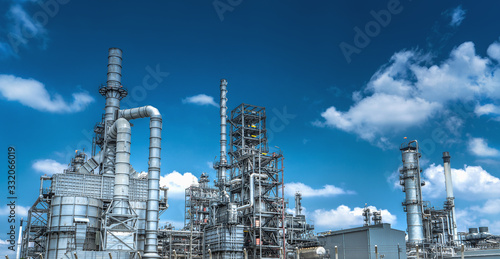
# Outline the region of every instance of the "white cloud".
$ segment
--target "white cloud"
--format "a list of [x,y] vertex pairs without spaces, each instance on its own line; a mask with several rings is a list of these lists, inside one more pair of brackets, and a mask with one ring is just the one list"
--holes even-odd
[[500,151],[496,149],[489,147],[485,139],[481,138],[471,138],[468,143],[469,152],[477,156],[486,157],[495,157],[500,155]]
[[183,103],[187,103],[199,105],[209,105],[217,107],[219,107],[220,106],[216,103],[215,102],[213,97],[203,94],[199,94],[194,96],[188,97],[182,100]]
[[302,197],[330,197],[339,195],[344,194],[354,194],[354,191],[347,191],[341,188],[331,185],[325,185],[320,189],[314,189],[311,187],[302,183],[297,183],[293,182],[291,183],[285,184],[285,195],[290,196],[294,196],[298,190],[302,195]]
[[499,42],[495,42],[489,46],[487,50],[487,53],[490,57],[498,62],[500,62],[500,44]]
[[487,104],[483,105],[479,104],[475,107],[474,113],[479,116],[493,114],[500,114],[500,107],[497,106],[493,104]]
[[337,111],[335,107],[330,107],[320,115],[325,119],[324,125],[350,132],[354,132],[364,139],[370,141],[377,141],[382,142],[383,138],[378,136],[382,135],[385,131],[398,128],[402,130],[408,127],[416,125],[423,122],[437,110],[441,106],[437,103],[431,103],[419,98],[414,98],[406,99],[400,96],[383,94],[375,94],[365,98],[352,107],[346,112]]
[[81,111],[89,104],[94,101],[94,98],[87,93],[83,92],[73,93],[72,95],[73,99],[72,103],[68,103],[58,94],[50,94],[42,83],[33,79],[26,79],[14,76],[15,75],[0,75],[0,94],[6,99],[10,101],[17,101],[24,105],[40,111],[44,111],[56,113],[69,113]]
[[[30,207],[25,206],[21,206],[16,204],[16,208],[15,209],[16,213],[16,217],[26,217],[30,208]],[[5,216],[10,215],[10,207],[6,205],[4,205],[4,206],[0,208],[0,215]]]
[[[363,225],[363,218],[362,216],[363,208],[359,207],[356,207],[352,209],[345,205],[341,205],[334,209],[328,210],[320,209],[316,210],[311,213],[312,218],[316,225],[322,227],[332,229],[341,229],[354,227],[358,227]],[[382,220],[385,223],[395,224],[398,218],[387,210],[381,210]],[[379,210],[373,206],[368,206],[372,212]]]
[[[431,54],[413,50],[406,50],[395,53],[387,64],[383,65],[372,77],[365,87],[363,91],[357,92],[354,104],[346,111],[342,111],[334,106],[329,107],[321,114],[322,120],[312,123],[317,126],[327,126],[356,134],[361,138],[381,147],[390,141],[389,137],[400,131],[421,125],[428,120],[443,117],[454,118],[440,121],[442,128],[447,129],[454,135],[460,135],[459,128],[466,123],[467,115],[457,115],[452,105],[485,99],[500,99],[500,67],[494,65],[492,60],[488,57],[482,57],[476,54],[474,43],[470,42],[464,42],[451,51],[448,57],[439,63],[432,60]],[[479,103],[475,111],[479,114],[491,111],[492,106],[484,106]],[[496,57],[496,47],[500,48],[499,43],[493,43],[489,49],[490,56]]]
[[168,193],[169,197],[180,199],[184,199],[185,189],[189,187],[194,184],[194,185],[198,185],[198,178],[189,172],[182,174],[174,170],[173,172],[166,175],[160,177],[160,186],[165,186],[169,188]]
[[451,19],[450,24],[451,26],[456,27],[460,25],[465,18],[466,11],[461,7],[463,6],[459,6],[455,8],[450,12]]
[[498,199],[489,199],[485,202],[483,206],[472,206],[471,209],[477,212],[487,214],[500,214],[500,198]]
[[33,163],[32,168],[38,172],[46,174],[51,175],[55,173],[63,173],[63,170],[67,168],[68,166],[64,164],[62,164],[54,160],[50,159],[41,159],[43,160],[38,160]]
[[[456,197],[468,200],[481,200],[495,198],[500,198],[500,179],[492,175],[479,166],[469,166],[465,165],[463,169],[451,169],[454,194]],[[427,184],[422,189],[424,199],[429,198],[445,198],[444,170],[442,165],[431,164],[423,173],[423,178]]]

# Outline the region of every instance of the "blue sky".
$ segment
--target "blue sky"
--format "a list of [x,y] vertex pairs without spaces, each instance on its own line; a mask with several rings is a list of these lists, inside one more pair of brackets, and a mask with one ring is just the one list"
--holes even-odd
[[[184,210],[183,188],[192,183],[204,171],[215,177],[211,164],[219,153],[219,120],[218,113],[219,79],[228,79],[228,105],[230,109],[243,102],[267,107],[268,121],[274,120],[270,147],[278,146],[285,155],[285,180],[291,205],[295,189],[303,192],[303,204],[308,217],[320,231],[358,226],[362,224],[360,208],[367,204],[383,210],[383,219],[398,229],[406,230],[406,218],[401,205],[404,195],[396,184],[398,168],[402,165],[398,147],[406,138],[418,139],[422,146],[422,167],[427,185],[423,188],[425,199],[440,208],[445,200],[441,153],[447,150],[451,153],[459,230],[486,224],[493,232],[500,233],[500,174],[499,169],[500,139],[497,135],[500,121],[500,49],[497,11],[500,4],[493,1],[480,5],[462,1],[299,1],[206,1],[80,2],[68,0],[30,1],[0,1],[0,107],[3,111],[0,145],[5,151],[10,144],[17,148],[19,216],[36,200],[40,175],[62,170],[76,149],[90,149],[90,132],[103,113],[104,99],[97,92],[98,86],[106,81],[107,50],[110,46],[123,49],[123,85],[129,89],[129,96],[121,103],[128,108],[146,105],[156,106],[163,115],[162,183],[170,185],[172,191],[169,209],[161,219],[182,226]],[[148,121],[136,121],[133,128],[132,162],[136,170],[147,170]],[[5,241],[7,224],[2,224],[0,238]],[[2,192],[6,193],[6,177],[1,177]],[[6,218],[7,209],[4,205],[0,210],[1,217]]]

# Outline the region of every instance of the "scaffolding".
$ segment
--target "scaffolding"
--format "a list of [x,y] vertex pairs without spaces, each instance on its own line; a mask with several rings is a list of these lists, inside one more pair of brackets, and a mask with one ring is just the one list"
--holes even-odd
[[[240,224],[244,226],[244,244],[249,258],[279,258],[282,252],[284,231],[283,227],[284,209],[284,201],[280,190],[283,183],[282,178],[283,157],[281,153],[269,153],[267,138],[266,119],[265,108],[247,104],[242,104],[231,111],[230,128],[230,157],[231,161],[230,188],[231,201],[239,207],[246,207],[241,210]],[[250,177],[257,176],[255,181]]]

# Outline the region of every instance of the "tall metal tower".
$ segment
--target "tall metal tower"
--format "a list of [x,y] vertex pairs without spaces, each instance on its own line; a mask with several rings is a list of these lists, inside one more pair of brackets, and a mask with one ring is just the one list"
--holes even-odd
[[419,159],[421,155],[419,152],[418,143],[415,139],[407,143],[403,143],[400,149],[402,153],[403,168],[400,171],[400,182],[406,195],[406,199],[402,204],[407,214],[408,236],[408,242],[410,245],[421,244],[424,240],[423,217],[423,203],[421,186],[423,185],[420,174],[421,172],[419,164]]
[[247,104],[242,104],[231,111],[230,128],[230,144],[231,172],[230,191],[231,201],[238,205],[237,210],[241,216],[240,224],[244,225],[244,245],[248,253],[248,258],[279,258],[283,240],[282,225],[284,209],[283,204],[283,199],[280,195],[279,191],[282,184],[282,175],[283,159],[282,154],[273,153],[269,155],[267,136],[265,108]]

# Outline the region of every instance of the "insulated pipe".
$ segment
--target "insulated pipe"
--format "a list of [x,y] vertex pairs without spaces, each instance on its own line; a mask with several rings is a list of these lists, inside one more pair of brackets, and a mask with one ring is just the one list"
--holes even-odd
[[267,179],[267,175],[255,173],[252,173],[250,176],[250,200],[248,204],[238,207],[237,206],[237,210],[241,210],[245,209],[250,208],[254,205],[254,198],[255,200],[254,191],[254,177],[257,176],[258,176],[263,179]]
[[160,258],[157,251],[158,242],[157,235],[158,231],[159,197],[160,162],[161,144],[162,117],[158,109],[152,106],[141,107],[119,111],[119,117],[129,120],[148,117],[150,118],[150,134],[148,178],[148,196],[146,216],[146,237],[145,248],[143,257],[147,259],[152,258]]
[[227,97],[226,99],[227,91],[227,79],[221,79],[220,88],[220,113],[221,125],[220,123],[221,128],[220,133],[220,165],[218,169],[218,182],[220,190],[224,191],[225,189],[226,175],[227,163],[226,144],[227,146],[226,133],[227,125],[226,121],[227,117],[226,112],[227,114]]
[[114,206],[113,213],[125,215],[128,214],[129,186],[130,156],[131,134],[130,122],[123,118],[120,118],[111,126],[108,137],[112,139],[116,139],[116,154],[115,171],[114,194],[113,198],[114,202]]
[[454,199],[452,179],[450,161],[451,157],[448,152],[443,152],[443,163],[445,179],[445,183],[447,199],[449,202],[450,207],[451,205],[451,224],[453,237],[453,241],[457,242],[458,240],[458,234],[457,229],[455,212]]

